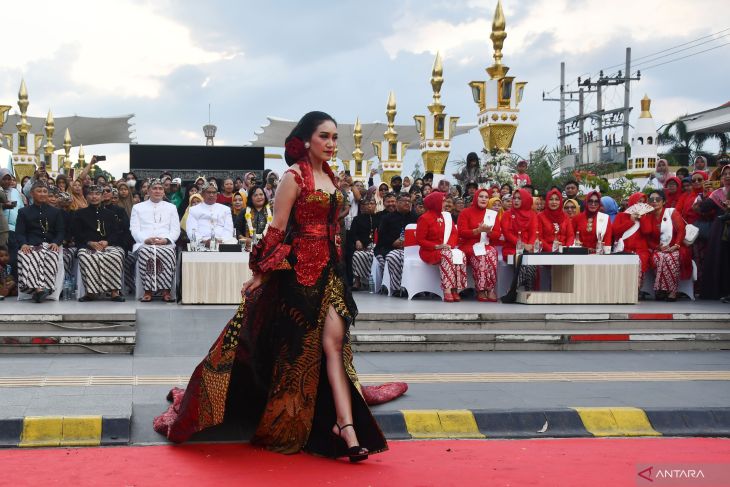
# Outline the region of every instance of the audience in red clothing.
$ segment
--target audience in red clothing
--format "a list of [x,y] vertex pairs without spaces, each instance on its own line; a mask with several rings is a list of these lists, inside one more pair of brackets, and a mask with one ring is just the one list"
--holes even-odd
[[[638,284],[638,289],[642,289],[644,276],[650,265],[650,252],[646,239],[640,230],[640,220],[643,218],[638,215],[621,212],[616,215],[612,229],[616,242],[614,248],[614,252],[624,252],[638,254],[640,261],[640,268]],[[647,196],[643,193],[638,192],[630,196],[628,200],[628,209],[634,205],[647,202]]]
[[416,240],[420,247],[419,254],[422,260],[426,263],[439,266],[441,282],[445,302],[451,302],[460,301],[459,292],[466,287],[466,267],[464,263],[464,254],[456,248],[458,240],[458,230],[449,213],[443,211],[443,201],[446,195],[439,190],[428,195],[424,200],[424,205],[427,211],[417,219]]
[[557,189],[551,189],[546,196],[546,207],[538,216],[538,229],[542,243],[543,251],[554,252],[558,251],[560,246],[565,247],[573,245],[574,239],[574,233],[572,223],[569,217],[563,209],[563,198],[561,192]]
[[656,271],[654,287],[657,300],[676,301],[678,287],[680,279],[688,279],[692,272],[690,249],[683,243],[685,236],[685,223],[680,213],[673,208],[665,207],[666,197],[664,191],[656,190],[650,194],[648,201],[650,206],[654,207],[654,212],[645,216],[641,220],[640,229],[646,240],[651,253],[651,265]]
[[592,252],[596,251],[599,239],[602,243],[602,247],[610,247],[612,243],[612,228],[609,216],[605,213],[601,212],[601,194],[597,191],[592,191],[587,194],[585,198],[585,210],[572,220],[576,244],[588,249]]
[[493,246],[492,241],[497,242],[500,235],[500,221],[498,212],[488,208],[489,196],[488,190],[482,189],[476,193],[471,206],[460,213],[458,220],[459,237],[458,246],[466,256],[466,262],[471,269],[474,277],[478,301],[496,302],[497,298],[495,290],[497,282],[497,249]]

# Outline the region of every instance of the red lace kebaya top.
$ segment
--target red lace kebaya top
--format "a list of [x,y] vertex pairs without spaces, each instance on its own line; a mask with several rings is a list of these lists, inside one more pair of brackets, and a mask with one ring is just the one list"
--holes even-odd
[[[440,262],[441,258],[441,251],[434,248],[445,243],[443,241],[445,235],[446,225],[441,209],[446,194],[436,191],[427,196],[424,200],[424,205],[428,211],[421,215],[418,219],[416,233],[416,239],[419,246],[419,255],[424,262],[431,264],[436,264]],[[455,249],[458,239],[458,228],[452,220],[452,227],[447,244]]]
[[[478,207],[478,199],[481,192],[487,192],[487,189],[481,189],[475,193],[471,206],[463,210],[459,215],[457,225],[459,232],[458,248],[468,256],[474,255],[473,246],[481,240],[481,232],[475,234],[474,231],[479,225],[483,223],[486,210]],[[491,232],[488,235],[490,246],[496,245],[501,234],[500,219],[497,218]]]
[[[302,173],[301,177],[291,169],[287,171],[292,173],[301,190],[293,207],[292,250],[296,258],[295,270],[298,282],[304,285],[314,285],[324,269],[332,259],[341,260],[340,237],[338,219],[339,211],[343,204],[343,194],[337,190],[333,193],[314,189],[314,182],[308,165],[301,165]],[[331,255],[331,243],[334,243],[335,256]]]
[[280,263],[292,252],[295,258],[294,270],[299,283],[309,287],[316,283],[325,268],[330,262],[340,260],[342,256],[338,219],[339,211],[345,201],[341,192],[330,193],[314,188],[314,180],[309,163],[302,161],[299,165],[301,175],[291,169],[287,171],[292,173],[296,182],[300,188],[300,192],[292,208],[292,218],[290,218],[291,246],[284,243],[285,232],[271,226],[260,245],[256,246],[252,252],[250,266],[254,272],[266,272],[281,269]]

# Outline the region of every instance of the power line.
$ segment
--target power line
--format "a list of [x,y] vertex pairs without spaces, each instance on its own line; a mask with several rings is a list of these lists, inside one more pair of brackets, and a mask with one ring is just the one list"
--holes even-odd
[[717,46],[712,47],[707,49],[690,54],[674,59],[659,63],[655,64],[642,68],[642,70],[645,70],[660,66],[691,57],[706,52],[730,45],[730,42]]
[[713,42],[720,39],[724,37],[730,36],[730,33],[728,33],[723,35],[701,43],[682,49],[660,56],[637,63],[633,66],[639,66],[656,61],[656,60],[675,55],[681,52],[693,49],[700,46]]
[[[696,42],[722,33],[730,30],[730,27],[714,33],[703,36],[687,42],[652,53],[639,57],[635,58],[635,60],[639,60],[648,58],[658,54],[691,44]],[[623,62],[618,64],[612,65],[602,69],[606,70],[617,67],[623,66]]]

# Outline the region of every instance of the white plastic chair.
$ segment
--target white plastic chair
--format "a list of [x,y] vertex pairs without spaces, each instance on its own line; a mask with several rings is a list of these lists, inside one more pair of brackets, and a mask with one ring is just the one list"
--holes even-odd
[[[692,260],[692,276],[690,279],[680,280],[678,287],[678,292],[683,293],[688,296],[691,300],[695,301],[694,292],[694,283],[697,278],[697,268],[695,262]],[[645,274],[641,290],[642,291],[650,294],[654,292],[654,284],[656,276],[654,269],[649,269]]]
[[[59,263],[56,275],[54,292],[46,297],[45,299],[58,301],[63,290],[65,275],[65,270],[63,258],[63,248],[59,245]],[[18,301],[27,300],[32,300],[32,294],[24,293],[18,291]]]
[[382,273],[378,259],[374,255],[371,267],[371,275],[373,279],[374,285],[374,292],[377,293],[380,291],[382,283],[383,278]]
[[440,275],[438,266],[425,263],[419,256],[420,245],[412,245],[404,248],[404,262],[401,287],[406,290],[409,300],[412,300],[414,296],[422,292],[429,292],[438,295],[443,301],[443,291],[441,287]]
[[[170,291],[171,298],[177,301],[177,288],[180,281],[181,269],[181,259],[180,252],[176,252],[176,262],[173,280],[172,288]],[[139,269],[140,262],[138,258],[135,261],[134,272],[135,270],[135,299],[140,300],[144,294],[142,279]]]

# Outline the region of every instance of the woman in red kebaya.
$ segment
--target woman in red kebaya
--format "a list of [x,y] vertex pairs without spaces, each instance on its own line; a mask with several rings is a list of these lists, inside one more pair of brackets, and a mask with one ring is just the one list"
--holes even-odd
[[703,183],[708,180],[708,174],[704,171],[695,171],[691,176],[691,186],[690,190],[682,200],[681,206],[675,206],[681,213],[686,223],[694,224],[699,219],[699,215],[694,209],[695,205],[701,203],[699,201],[710,194],[707,194]]
[[488,209],[489,193],[487,189],[480,189],[474,196],[471,206],[461,212],[458,219],[459,239],[458,247],[466,256],[466,262],[473,272],[478,301],[497,302],[495,290],[497,279],[497,249],[490,244],[492,240],[496,242],[499,238],[500,228],[498,211]]
[[[513,192],[511,209],[503,213],[500,225],[504,241],[502,252],[505,261],[509,261],[507,256],[516,254],[516,248],[521,241],[522,249],[529,252],[533,251],[538,229],[537,214],[532,210],[533,200],[530,191],[521,188]],[[522,265],[517,283],[523,286],[525,290],[533,289],[537,276],[537,267]]]
[[680,211],[686,223],[695,225],[700,228],[700,233],[691,248],[694,260],[697,266],[697,276],[696,285],[702,281],[704,269],[705,256],[707,248],[709,233],[709,229],[712,224],[712,217],[708,215],[701,215],[698,211],[701,203],[710,196],[711,189],[705,187],[705,183],[710,178],[707,172],[698,170],[692,173],[690,191],[684,194],[681,203],[676,206],[677,210]]
[[419,217],[416,230],[416,241],[420,247],[419,254],[422,260],[428,264],[439,265],[442,286],[445,302],[461,301],[458,292],[466,287],[466,267],[464,263],[464,254],[456,248],[458,237],[458,230],[449,213],[442,211],[445,194],[437,191],[428,195],[424,200],[424,206],[427,211]]
[[641,219],[640,228],[642,234],[646,237],[651,254],[651,266],[656,269],[654,288],[657,300],[677,301],[676,295],[680,279],[688,279],[692,273],[690,249],[683,244],[685,233],[685,223],[678,211],[673,208],[665,208],[666,197],[663,191],[657,190],[651,193],[648,200],[649,204],[654,208],[654,212],[647,215]]
[[546,196],[546,205],[545,210],[538,214],[538,229],[541,238],[543,250],[547,252],[556,251],[559,244],[565,247],[573,245],[574,235],[572,224],[570,219],[563,209],[563,200],[561,192],[557,189],[551,189]]
[[503,213],[501,221],[501,231],[504,238],[504,243],[502,252],[504,260],[507,261],[508,256],[516,254],[516,244],[520,239],[525,250],[532,251],[536,236],[537,228],[537,215],[532,209],[533,199],[529,191],[521,188],[515,191],[512,198],[512,207]]
[[574,218],[572,221],[575,234],[575,243],[579,246],[587,248],[591,251],[595,251],[599,238],[602,242],[603,246],[610,246],[612,242],[612,227],[609,216],[605,213],[600,212],[601,206],[601,194],[597,191],[591,191],[585,198],[585,210]]
[[[640,268],[638,284],[638,289],[641,289],[645,272],[649,269],[651,255],[646,238],[640,231],[640,220],[649,219],[649,216],[644,215],[643,218],[637,215],[621,212],[617,214],[612,226],[613,235],[617,238],[616,243],[614,248],[616,252],[624,252],[637,254],[640,259]],[[647,203],[647,196],[643,193],[639,192],[630,196],[628,200],[628,208],[638,203]]]
[[666,200],[665,208],[675,208],[683,203],[682,182],[677,176],[670,176],[664,183],[664,193]]

